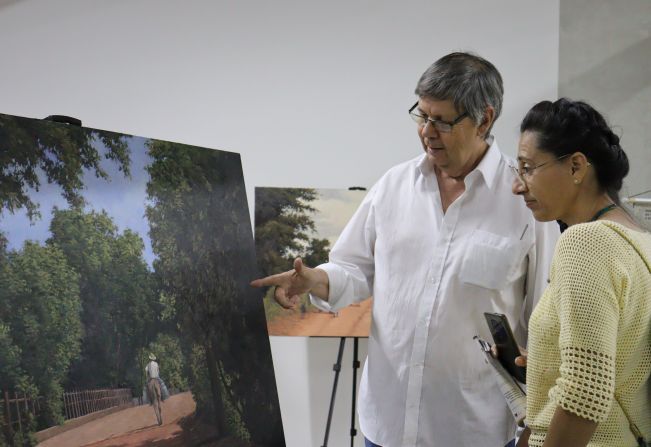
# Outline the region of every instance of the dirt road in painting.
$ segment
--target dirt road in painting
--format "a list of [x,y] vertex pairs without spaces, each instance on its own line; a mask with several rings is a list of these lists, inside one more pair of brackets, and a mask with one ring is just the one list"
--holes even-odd
[[287,310],[268,323],[269,334],[283,336],[301,336],[368,337],[371,319],[371,299],[367,299],[358,305],[352,305],[340,311],[337,317],[331,314],[314,310],[307,312],[302,316],[300,310]]
[[184,445],[181,437],[182,429],[179,423],[181,419],[192,414],[196,406],[191,394],[187,392],[172,396],[164,402],[162,407],[163,425],[158,427],[152,406],[145,405],[129,408],[90,422],[40,443],[38,447],[134,447],[145,446],[170,447],[180,447]]

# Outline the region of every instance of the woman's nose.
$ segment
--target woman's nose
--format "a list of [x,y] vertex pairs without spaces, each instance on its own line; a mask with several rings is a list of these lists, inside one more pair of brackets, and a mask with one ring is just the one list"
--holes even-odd
[[513,181],[512,186],[512,193],[516,195],[520,195],[525,193],[527,190],[527,186],[525,182],[518,176],[516,175]]

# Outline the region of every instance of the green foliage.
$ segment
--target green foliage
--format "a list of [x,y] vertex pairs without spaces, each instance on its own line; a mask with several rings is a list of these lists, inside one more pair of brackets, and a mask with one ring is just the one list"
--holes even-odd
[[50,226],[51,238],[46,242],[61,249],[71,265],[79,275],[79,287],[82,306],[82,320],[84,331],[81,358],[73,364],[67,382],[76,388],[113,387],[127,386],[137,390],[141,383],[140,365],[136,361],[138,353],[152,331],[157,319],[158,307],[153,278],[142,256],[144,244],[140,236],[129,230],[119,233],[111,218],[104,212],[85,213],[78,209],[66,210],[55,209]]
[[[208,371],[207,357],[205,348],[200,345],[193,345],[188,354],[189,361],[188,366],[192,388],[193,397],[197,405],[197,414],[204,419],[209,420],[214,419],[216,410],[212,396],[211,383]],[[224,413],[224,420],[228,433],[232,434],[240,439],[249,441],[251,437],[242,418],[242,413],[241,408],[236,407],[231,399],[228,398],[219,403]],[[218,375],[223,375],[225,380],[219,383],[220,391],[220,395],[226,396],[231,392],[230,389],[232,382],[229,377],[221,369]]]
[[286,188],[260,188],[256,190],[255,203],[255,230],[257,257],[259,264],[265,275],[273,274],[291,268],[291,260],[302,250],[309,239],[309,234],[315,230],[313,219],[309,215],[316,210],[308,204],[317,198],[317,192],[312,189]]
[[4,446],[19,447],[32,447],[37,445],[37,442],[33,433],[28,432],[22,433],[15,431],[11,437],[8,432],[5,435],[4,440],[0,438],[0,447]]
[[6,426],[6,422],[4,416],[4,408],[0,408],[0,447],[8,447],[9,444],[8,444],[6,440],[9,436],[8,430],[7,430]]
[[296,256],[302,257],[307,265],[314,266],[327,261],[329,250],[329,242],[325,239],[317,239],[311,237],[315,230],[315,225],[311,215],[316,210],[309,204],[318,198],[318,192],[313,189],[287,188],[264,188],[256,190],[255,227],[256,247],[258,263],[265,276],[291,269],[293,260]]
[[42,422],[41,427],[49,427],[56,425],[63,424],[64,420],[64,409],[62,396],[64,391],[61,381],[63,380],[63,374],[60,375],[62,376],[55,381],[51,381],[47,387],[41,387],[39,390],[39,395],[43,397],[43,404],[41,408],[42,413],[38,416]]
[[32,242],[26,242],[21,252],[9,252],[0,268],[0,357],[2,361],[0,378],[2,387],[25,393],[30,397],[44,396],[43,411],[40,416],[40,426],[51,426],[62,422],[61,401],[62,384],[71,363],[79,354],[81,333],[78,276],[69,266],[62,252],[56,247],[42,247]]
[[215,411],[210,380],[208,372],[207,357],[205,348],[199,344],[191,345],[186,355],[188,359],[187,367],[188,375],[194,400],[197,406],[197,415],[203,419],[208,420],[214,419]]
[[[220,436],[248,432],[252,440],[263,445],[282,436],[271,358],[259,294],[248,286],[250,279],[256,276],[253,247],[240,162],[236,154],[192,148],[177,144],[153,141],[148,145],[152,163],[148,168],[150,179],[147,190],[151,204],[147,210],[153,249],[158,256],[154,266],[162,281],[165,295],[173,298],[180,330],[190,351],[190,385],[197,402],[197,414],[210,417]],[[244,431],[236,429],[237,420],[243,425]]]
[[100,178],[107,178],[107,173],[100,167],[101,157],[96,147],[100,143],[107,149],[104,158],[117,162],[120,170],[128,177],[130,166],[129,150],[124,137],[114,133],[6,115],[0,115],[0,193],[0,215],[5,209],[12,213],[21,208],[25,208],[30,219],[38,217],[38,204],[33,202],[28,195],[28,189],[38,190],[41,185],[40,172],[44,173],[46,182],[57,184],[63,190],[63,195],[71,205],[80,206],[83,202],[80,192],[83,187],[82,177],[85,170],[89,170]]
[[326,239],[321,239],[311,238],[309,244],[303,254],[301,255],[307,265],[313,267],[328,261],[330,248],[329,245],[329,241]]
[[[26,379],[26,374],[21,365],[21,350],[14,342],[11,333],[11,327],[6,323],[0,323],[0,390],[12,389],[17,386],[24,388],[25,384],[23,383]],[[5,305],[8,303],[1,303]],[[7,319],[6,316],[3,321]]]
[[[223,401],[225,417],[225,421],[228,428],[228,432],[232,434],[240,440],[249,441],[251,440],[251,435],[248,430],[246,425],[243,420],[243,416],[242,409],[237,404],[237,399],[229,398]],[[221,370],[220,372],[223,376],[223,380],[220,381],[221,393],[223,395],[228,395],[228,394],[232,388],[232,377]]]

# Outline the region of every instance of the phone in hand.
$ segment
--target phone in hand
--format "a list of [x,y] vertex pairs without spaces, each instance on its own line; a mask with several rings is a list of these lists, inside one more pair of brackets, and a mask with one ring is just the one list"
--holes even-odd
[[515,365],[515,358],[521,355],[519,348],[516,342],[506,316],[502,314],[485,312],[484,314],[495,345],[497,348],[499,361],[509,373],[521,383],[526,383],[526,367],[522,367]]

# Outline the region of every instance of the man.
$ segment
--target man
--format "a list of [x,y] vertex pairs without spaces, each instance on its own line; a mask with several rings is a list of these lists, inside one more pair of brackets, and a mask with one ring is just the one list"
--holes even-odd
[[145,368],[146,376],[148,380],[153,379],[159,379],[160,373],[159,366],[156,360],[157,360],[156,356],[151,352],[148,357],[150,361]]
[[161,404],[162,398],[161,381],[159,373],[159,366],[156,360],[156,356],[150,352],[149,357],[150,362],[146,365],[145,370],[147,382],[146,386],[147,388],[148,399],[154,410],[157,420],[158,426],[162,425],[162,411]]
[[294,270],[251,282],[255,286],[276,286],[275,299],[287,308],[297,303],[298,294],[310,292],[312,301],[322,308],[334,311],[373,294],[374,298],[367,357],[360,388],[359,420],[368,446],[397,447],[428,446],[477,446],[502,447],[513,437],[513,420],[473,337],[477,334],[490,338],[483,312],[505,313],[521,343],[525,344],[527,318],[546,284],[547,270],[559,229],[553,225],[536,223],[522,202],[513,198],[511,163],[500,152],[490,130],[501,111],[503,91],[501,75],[490,62],[469,53],[452,53],[436,61],[421,77],[415,91],[420,100],[408,111],[418,125],[418,133],[425,153],[388,171],[372,188],[330,252],[330,262],[313,269],[295,259]]

